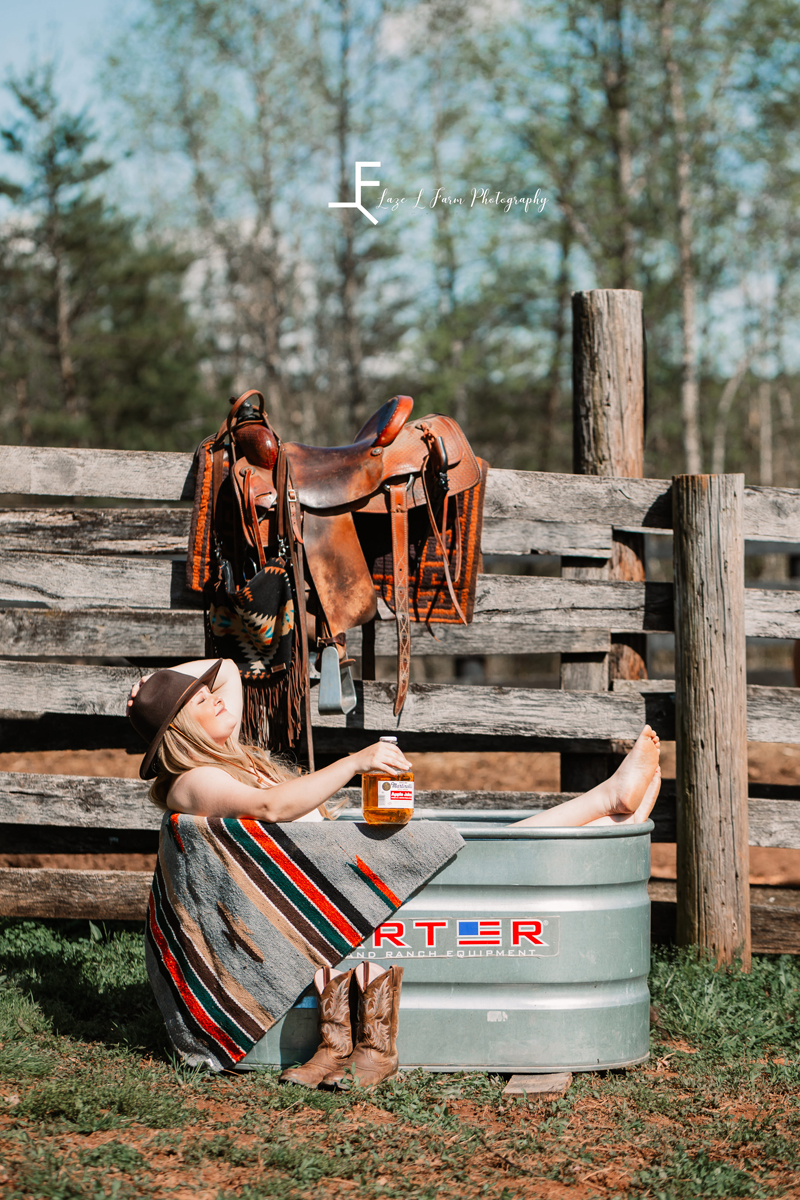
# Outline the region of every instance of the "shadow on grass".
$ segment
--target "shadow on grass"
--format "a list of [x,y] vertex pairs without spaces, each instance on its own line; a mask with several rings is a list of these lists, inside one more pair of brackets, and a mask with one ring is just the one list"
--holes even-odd
[[96,925],[87,921],[22,921],[0,919],[0,972],[35,1004],[52,1032],[87,1042],[151,1053],[164,1060],[170,1056],[169,1042],[149,984],[144,961],[144,938],[141,924],[118,922]]

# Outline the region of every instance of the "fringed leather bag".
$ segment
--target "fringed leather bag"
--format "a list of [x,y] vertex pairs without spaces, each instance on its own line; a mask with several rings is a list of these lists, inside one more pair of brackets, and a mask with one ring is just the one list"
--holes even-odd
[[[186,566],[189,586],[204,591],[206,654],[233,659],[240,668],[244,700],[242,731],[245,741],[281,752],[291,750],[299,740],[307,668],[304,594],[299,597],[290,564],[289,541],[286,535],[287,476],[284,457],[263,417],[263,397],[258,393],[247,393],[237,401],[215,437],[204,440],[196,454],[196,488],[190,545],[201,551],[190,555]],[[240,426],[234,419],[251,395],[260,395],[260,420],[250,420]],[[284,552],[268,558],[265,543]],[[252,417],[251,405],[245,415]]]

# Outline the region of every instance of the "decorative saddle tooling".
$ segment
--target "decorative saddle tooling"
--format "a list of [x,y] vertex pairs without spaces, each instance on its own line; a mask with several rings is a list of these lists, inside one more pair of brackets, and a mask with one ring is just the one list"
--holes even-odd
[[[284,735],[269,739],[273,748],[284,748],[297,742],[303,696],[309,735],[306,631],[321,653],[320,712],[349,712],[357,703],[344,642],[347,629],[364,626],[362,676],[374,676],[374,625],[378,596],[385,600],[397,620],[398,677],[394,711],[399,716],[407,693],[410,668],[410,622],[470,622],[479,561],[484,486],[488,465],[476,458],[458,424],[449,417],[434,414],[410,422],[413,399],[400,395],[385,403],[359,431],[351,445],[323,448],[281,441],[267,421],[262,393],[250,390],[231,402],[231,410],[217,434],[202,441],[196,455],[196,491],[187,567],[187,585],[196,590],[223,587],[238,603],[227,606],[223,630],[214,599],[207,590],[207,652],[225,653],[220,634],[237,630],[243,652],[227,654],[241,664],[245,689],[257,680],[274,693],[266,708],[271,729],[280,725],[280,705],[292,709]],[[283,607],[276,630],[285,636],[293,618],[294,658],[289,668],[284,654],[254,667],[241,629],[253,626],[253,594],[282,569],[292,577],[293,612]],[[246,705],[246,733],[258,738],[258,713]]]

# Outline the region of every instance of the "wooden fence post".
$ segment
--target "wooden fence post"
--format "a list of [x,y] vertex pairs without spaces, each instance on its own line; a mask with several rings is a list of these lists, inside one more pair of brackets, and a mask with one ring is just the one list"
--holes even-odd
[[[645,366],[641,293],[631,290],[597,290],[573,293],[573,469],[576,474],[633,477],[643,476],[645,402]],[[611,678],[646,678],[646,640],[644,635],[624,635],[612,644],[611,655],[562,654],[561,688],[580,690],[607,690]],[[574,579],[610,579],[642,581],[645,577],[643,535],[617,533],[614,538],[612,558],[601,564],[596,559],[562,558],[562,577]],[[561,788],[566,791],[585,790],[608,776],[610,763],[607,754],[563,754],[561,769]]]
[[677,831],[677,938],[679,945],[697,945],[713,951],[720,962],[730,963],[739,955],[746,970],[751,957],[749,883],[747,756],[747,714],[744,598],[743,475],[678,475],[673,481],[674,577],[676,651]]

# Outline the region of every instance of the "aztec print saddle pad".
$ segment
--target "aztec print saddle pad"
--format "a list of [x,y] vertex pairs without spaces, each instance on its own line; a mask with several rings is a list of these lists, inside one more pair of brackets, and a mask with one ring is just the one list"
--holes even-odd
[[167,813],[161,825],[158,859],[149,901],[146,934],[146,964],[154,993],[175,1049],[190,1065],[205,1065],[214,1071],[234,1067],[310,985],[319,966],[336,966],[458,852],[464,839],[447,823],[422,821],[403,827],[373,827],[351,821],[271,824],[247,818],[207,818]]

